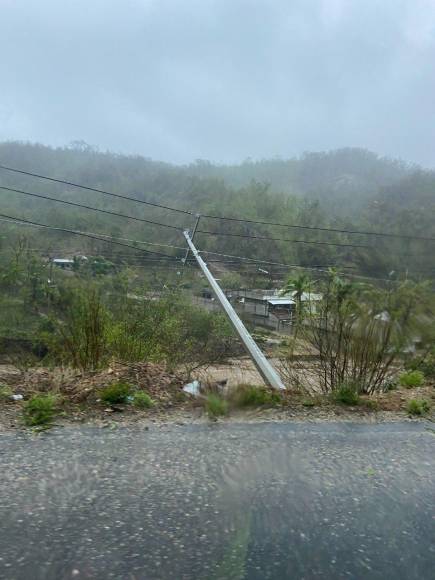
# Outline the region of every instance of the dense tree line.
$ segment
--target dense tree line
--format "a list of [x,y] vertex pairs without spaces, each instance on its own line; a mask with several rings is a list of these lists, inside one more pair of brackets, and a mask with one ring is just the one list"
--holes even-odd
[[[345,149],[324,153],[307,153],[296,159],[251,161],[233,166],[216,165],[204,160],[185,166],[177,166],[140,157],[98,152],[82,143],[56,149],[34,144],[4,143],[0,145],[0,164],[19,168],[154,202],[209,214],[230,216],[315,227],[389,232],[401,235],[435,237],[435,174],[361,149]],[[330,266],[354,268],[355,273],[386,278],[393,270],[398,275],[405,274],[419,278],[432,276],[431,254],[433,243],[409,240],[275,227],[258,224],[202,219],[200,229],[237,236],[197,235],[198,246],[206,250],[307,266]],[[2,212],[56,226],[109,235],[183,246],[185,242],[180,232],[0,190]],[[193,218],[75,188],[1,171],[1,185],[25,190],[182,227],[192,227]],[[59,232],[32,230],[30,234],[31,244],[40,249],[62,249],[104,254],[115,261],[126,260],[132,252],[95,241],[75,238]],[[8,247],[24,230],[3,222],[1,244]],[[167,254],[180,255],[176,250],[166,249]],[[367,246],[363,248],[347,247],[345,244]],[[279,240],[262,240],[258,237],[273,237]],[[300,240],[292,243],[280,240]],[[258,238],[239,237],[240,234]]]

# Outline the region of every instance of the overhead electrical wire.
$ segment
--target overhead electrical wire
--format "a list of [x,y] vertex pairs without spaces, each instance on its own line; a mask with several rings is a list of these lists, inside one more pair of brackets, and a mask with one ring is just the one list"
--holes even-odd
[[[52,230],[64,232],[114,244],[131,248],[140,251],[155,254],[176,260],[178,258],[167,255],[156,252],[152,252],[133,246],[128,245],[123,243],[105,239],[94,234],[81,232],[76,230],[70,230],[36,222],[3,214],[0,214],[0,217],[9,220],[13,223],[20,222],[20,223]],[[287,267],[292,267],[313,270],[319,270],[316,268],[297,265],[287,264],[256,259],[213,252],[205,251],[200,251],[200,253],[211,254],[226,257],[235,258],[241,261],[245,261]]]
[[[102,213],[113,215],[127,219],[131,219],[177,230],[182,232],[182,228],[129,215],[101,209],[69,201],[4,186],[0,186],[3,190],[64,204]],[[9,218],[15,223],[20,222],[29,225],[61,231],[75,235],[81,235],[90,238],[130,248],[150,254],[160,255],[167,259],[178,259],[173,256],[141,249],[127,244],[113,241],[113,237],[104,234],[99,235],[50,226],[32,221],[0,214],[5,218]],[[240,234],[221,232],[212,232],[204,230],[197,230],[197,233],[218,236],[227,236],[272,241],[343,247],[373,249],[375,247],[361,244],[346,244],[330,242],[307,240],[294,240],[247,234]],[[283,267],[308,269],[321,271],[319,267],[312,267],[295,264],[286,264],[231,255],[214,252],[208,252],[213,254],[251,262]],[[162,246],[184,250],[185,247],[134,240],[129,240],[137,243]],[[46,178],[40,175],[13,169],[0,165],[1,168],[31,175],[37,177]],[[234,221],[260,223],[253,220],[244,220],[233,218],[228,218]],[[354,275],[363,278],[382,280],[380,278]],[[53,178],[46,179],[63,182],[63,180],[55,180]],[[69,182],[64,182],[71,185],[80,186]],[[369,233],[367,232],[346,232],[350,233]],[[269,223],[267,225],[284,225]],[[323,229],[321,228],[304,228],[308,229]],[[160,206],[166,209],[171,209],[164,206]],[[202,216],[206,217],[218,217],[216,216]],[[216,219],[227,219],[220,217]],[[345,265],[340,268],[347,268]],[[326,268],[330,266],[321,266]]]
[[[126,241],[134,243],[160,247],[167,247],[173,249],[177,249],[185,251],[187,249],[183,246],[178,246],[170,244],[159,243],[133,239],[94,232],[86,232],[79,230],[74,230],[79,234],[95,236],[99,236],[103,238],[108,238],[112,240],[117,240]],[[15,222],[15,218],[10,220],[0,218],[0,221],[17,225],[21,225],[25,226],[28,224],[22,224]],[[65,248],[57,250],[60,251],[65,251]],[[58,251],[56,250],[41,250],[44,251]],[[41,227],[36,225],[33,227]]]
[[[81,236],[111,244],[126,247],[144,253],[158,256],[161,260],[153,260],[167,263],[180,261],[181,257],[172,256],[158,252],[154,252],[116,241],[113,238],[107,239],[108,236],[101,237],[96,233],[85,232],[52,226],[0,213],[0,220],[17,225],[21,225],[47,229],[71,234]],[[247,257],[204,250],[199,250],[199,254],[207,254],[214,255],[239,261],[238,264],[248,265],[252,264],[262,264],[275,267],[300,269],[328,273],[329,271],[328,266],[306,266],[299,264],[291,264],[271,261]],[[383,278],[347,273],[346,275],[366,279],[391,282],[393,280]],[[152,242],[148,242],[140,240],[130,240],[136,243],[156,245]],[[228,263],[228,260],[208,260],[209,263]],[[165,244],[166,247],[185,250],[185,247],[175,246]],[[189,259],[188,264],[195,264],[195,261]],[[345,266],[337,266],[341,268],[348,268]],[[237,264],[236,261],[231,263]],[[245,262],[249,264],[242,264]]]
[[[94,258],[103,257],[109,259],[130,261],[130,264],[125,265],[141,265],[140,259],[142,259],[140,255],[122,254],[108,255],[103,252],[91,256],[87,251],[86,256],[88,258]],[[214,260],[207,260],[207,263],[217,263],[231,265],[255,266],[255,263],[245,263],[241,260],[218,259]],[[25,250],[43,255],[58,253],[59,254],[65,251],[65,248],[56,250],[52,249],[32,248],[27,248]],[[314,269],[321,268],[329,268],[338,267],[338,264],[325,264],[323,265],[314,265],[308,266]],[[308,267],[300,264],[282,264],[284,265],[274,267],[281,269],[292,267]],[[151,242],[145,242],[137,240],[129,240],[138,243],[157,245],[164,245],[162,244],[154,244]],[[165,247],[167,247],[185,250],[185,248],[164,244]],[[340,268],[347,269],[355,269],[355,266],[339,266]],[[192,264],[196,264],[196,260],[193,257],[186,262]],[[152,261],[161,261],[158,257]],[[76,234],[83,233],[76,230]],[[91,234],[88,235],[102,235],[100,234]],[[259,263],[264,263],[260,259]],[[124,239],[122,238],[113,238],[116,239]],[[132,260],[136,261],[132,263]]]
[[[227,266],[243,266],[245,273],[247,268],[252,268],[246,273],[258,273],[260,270],[259,265],[267,265],[269,270],[262,273],[275,276],[282,278],[286,277],[284,270],[288,270],[292,268],[301,269],[306,269],[317,272],[322,272],[326,273],[331,269],[337,267],[341,269],[357,269],[352,266],[340,266],[336,264],[326,265],[317,265],[307,266],[300,264],[283,264],[280,266],[261,260],[255,260],[255,262],[242,263],[245,260],[251,260],[250,258],[241,257],[237,260],[229,260],[213,259],[207,260],[207,264],[224,264]],[[103,257],[117,267],[146,268],[159,266],[166,267],[173,265],[170,269],[177,269],[180,259],[175,259],[169,262],[167,259],[157,257],[148,258],[145,263],[137,262],[132,262],[130,258],[140,260],[140,256],[129,256],[125,258],[117,254],[114,256],[101,254],[91,255],[87,253],[86,258],[96,258]],[[345,276],[358,277],[358,278],[381,281],[396,282],[396,280],[356,274],[349,272],[340,272]],[[44,256],[48,254],[53,254],[53,251],[40,250],[36,249],[27,249],[27,251],[34,251]],[[185,263],[189,266],[196,265],[196,260],[190,259]],[[415,275],[421,273],[419,270],[407,272],[410,275]],[[403,270],[397,274],[406,274]]]
[[[90,206],[76,202],[55,198],[45,195],[0,185],[0,189],[7,191],[45,200],[63,204],[88,210],[133,220],[176,230],[180,232],[183,231],[183,228],[175,226],[141,218],[127,214],[123,214]],[[265,236],[219,232],[213,232],[202,230],[197,230],[197,233],[216,236],[226,236],[256,239],[266,241],[279,241],[289,243],[296,243],[312,245],[319,245],[339,247],[365,248],[373,249],[373,246],[358,244],[352,244],[329,242],[324,242],[308,240],[299,240],[276,238]]]
[[7,187],[0,184],[0,189],[33,197],[46,200],[81,208],[93,211],[133,220],[143,222],[150,224],[177,230],[181,231],[184,229],[179,227],[154,221],[149,220],[126,214],[123,214],[86,205],[66,200],[59,199],[44,195],[26,191]]
[[[142,244],[161,247],[165,247],[173,249],[185,250],[185,247],[139,240],[129,238],[110,236],[110,235],[91,232],[83,232],[75,229],[76,232],[103,237],[116,240],[128,241],[137,244]],[[342,265],[336,264],[312,264],[308,266],[301,264],[284,264],[280,266],[277,265],[273,267],[277,269],[282,269],[290,267],[294,267],[329,268],[339,268],[349,270],[358,270],[357,266]],[[115,256],[99,253],[92,257],[104,256],[102,257],[130,260],[141,260],[141,256],[128,253],[121,253],[117,252]],[[26,248],[26,251],[36,252],[41,254],[56,253],[63,253],[67,248],[54,249],[50,248]],[[242,265],[246,266],[251,264],[244,264],[240,260],[228,259],[219,259],[217,260],[207,260],[208,263],[219,263],[231,265]],[[407,270],[412,274],[422,273],[423,274],[435,274],[435,269],[419,269]],[[197,261],[192,258],[187,261],[193,264]],[[17,224],[13,220],[8,223]],[[405,273],[406,270],[401,270],[400,273]],[[396,270],[393,266],[389,270]],[[0,221],[9,221],[1,219]],[[88,252],[87,256],[91,257]]]
[[[245,263],[240,260],[218,259],[209,259],[206,263],[223,264],[221,265],[233,266],[254,267],[257,263],[261,265],[263,261],[252,263]],[[273,266],[277,269],[287,269],[290,267],[310,268],[314,269],[323,268],[329,268],[340,267],[337,265],[319,265],[305,266],[301,264],[288,264],[280,266]],[[128,265],[141,265],[140,256],[133,257],[133,261],[126,257],[117,255],[112,257],[114,259],[129,262]],[[195,259],[188,259],[186,263],[195,264],[197,263]],[[339,266],[343,269],[355,269],[353,266]],[[105,256],[109,259],[110,259],[110,256]]]
[[[328,273],[331,271],[329,269],[319,268],[304,266],[288,264],[284,264],[282,263],[255,259],[246,257],[220,253],[210,251],[198,250],[200,254],[209,254],[223,256],[231,258],[237,258],[244,261],[248,261],[258,263],[268,264],[272,265],[285,266],[290,268],[310,270],[320,272]],[[391,282],[395,280],[388,279],[349,273],[343,274],[347,276],[373,280],[374,280]]]
[[[248,223],[271,226],[337,233],[343,233],[351,235],[361,235],[423,241],[428,241],[435,242],[435,238],[424,236],[415,236],[403,234],[398,234],[386,232],[378,232],[340,228],[329,228],[317,226],[311,226],[256,220],[226,216],[220,216],[208,214],[201,214],[202,218]],[[196,211],[177,208],[143,200],[141,199],[119,194],[73,182],[11,167],[6,165],[0,164],[0,169],[11,172],[41,179],[107,195],[151,206],[192,216],[197,215]]]
[[277,241],[291,243],[299,243],[304,244],[317,245],[341,247],[361,248],[368,249],[377,249],[373,246],[361,244],[352,244],[328,242],[307,240],[298,240],[290,239],[276,238],[265,236],[260,236],[248,234],[243,234],[220,232],[215,232],[204,230],[197,230],[196,233],[199,234],[203,234],[215,236],[220,236],[237,237],[251,239],[256,239],[266,241]]
[[250,223],[254,224],[290,228],[327,232],[351,234],[352,235],[359,235],[385,237],[424,241],[435,241],[435,238],[423,236],[416,236],[383,232],[379,232],[356,230],[333,228],[329,228],[314,226],[310,226],[291,224],[287,224],[242,218],[209,215],[207,214],[201,214],[201,217],[204,218],[245,223]]
[[74,230],[49,225],[36,222],[22,218],[19,218],[0,213],[0,217],[4,218],[32,226],[40,227],[51,230],[58,231],[74,235],[81,236],[111,244],[130,248],[139,252],[160,256],[172,260],[177,260],[177,256],[172,256],[158,252],[147,250],[143,248],[139,248],[131,245],[105,238],[93,234],[85,233]]
[[[118,240],[131,242],[137,244],[141,244],[159,247],[165,247],[173,249],[177,249],[185,251],[187,247],[183,246],[176,246],[176,245],[160,243],[140,240],[116,236],[112,236],[107,234],[96,234],[102,237]],[[89,233],[92,235],[94,234],[91,232],[80,232],[83,233]]]
[[292,264],[286,264],[286,263],[270,261],[253,258],[251,258],[244,256],[240,256],[231,254],[227,254],[205,250],[197,250],[201,254],[207,254],[220,256],[230,258],[238,259],[242,261],[247,261],[253,263],[259,263],[269,265],[300,268],[312,270],[318,270],[315,267],[303,266]]
[[194,215],[194,212],[190,212],[190,211],[159,204],[128,196],[111,192],[104,190],[69,181],[51,177],[44,175],[18,169],[3,165],[0,165],[0,169],[41,179],[70,186],[95,192],[114,197],[155,207],[188,215]]

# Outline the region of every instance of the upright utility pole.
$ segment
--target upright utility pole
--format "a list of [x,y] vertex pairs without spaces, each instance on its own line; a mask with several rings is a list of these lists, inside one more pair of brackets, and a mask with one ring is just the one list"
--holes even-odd
[[253,339],[238,316],[223,292],[199,254],[190,237],[190,233],[187,229],[184,233],[188,246],[198,263],[202,271],[206,277],[212,289],[237,333],[260,374],[266,383],[273,388],[283,390],[285,388],[278,374],[266,358]]

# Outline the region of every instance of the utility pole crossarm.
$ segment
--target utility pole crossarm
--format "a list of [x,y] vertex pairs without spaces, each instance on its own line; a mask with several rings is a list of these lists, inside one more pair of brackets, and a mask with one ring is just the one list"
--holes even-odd
[[188,231],[183,231],[188,245],[221,305],[226,314],[237,333],[260,374],[266,383],[273,388],[281,390],[286,389],[277,372],[269,362],[261,351],[226,297],[224,293],[199,254],[191,239]]
[[[192,233],[188,232],[191,240],[193,242],[195,235],[196,231],[198,227],[201,216],[200,214],[196,214],[196,219],[194,227]],[[186,265],[190,250],[188,246],[184,259],[182,259],[183,264]]]

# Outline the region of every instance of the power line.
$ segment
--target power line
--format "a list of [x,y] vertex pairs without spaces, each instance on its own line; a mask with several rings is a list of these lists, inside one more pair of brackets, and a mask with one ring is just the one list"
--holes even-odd
[[37,178],[70,186],[91,191],[118,198],[143,204],[184,214],[191,215],[195,213],[190,211],[163,205],[127,196],[88,186],[65,180],[55,178],[44,175],[9,167],[4,165],[0,165],[0,169]]
[[[180,232],[184,229],[179,227],[134,216],[127,214],[123,214],[89,206],[75,202],[59,199],[44,195],[4,186],[0,186],[0,189],[7,191],[37,198],[97,212],[127,219],[131,219],[137,221],[149,224],[176,230]],[[262,240],[267,241],[277,241],[289,243],[295,243],[311,245],[317,245],[337,247],[348,247],[355,248],[376,249],[372,246],[361,244],[352,244],[303,240],[276,238],[265,236],[259,236],[247,234],[240,234],[221,232],[213,232],[202,230],[197,230],[197,233],[216,236],[224,236],[237,237]]]
[[[82,236],[112,244],[127,247],[137,251],[160,256],[164,258],[176,261],[180,258],[157,252],[152,252],[126,244],[109,240],[92,233],[56,227],[6,215],[0,213],[0,220],[17,225],[22,225],[43,228],[72,234]],[[230,254],[201,250],[200,253],[214,255],[232,259],[230,263],[240,265],[244,262],[252,264],[262,264],[275,267],[303,269],[312,271],[328,273],[327,266],[306,266],[299,264],[292,264],[263,260]],[[348,273],[350,276],[383,281],[390,281],[392,280]],[[210,260],[210,263],[228,263],[228,260]],[[149,244],[155,245],[151,242],[135,240],[131,240],[136,243]],[[185,250],[182,247],[165,244],[166,247]],[[345,265],[340,268],[348,268]],[[238,260],[237,264],[233,259]]]
[[[209,254],[222,256],[232,258],[237,258],[241,260],[272,265],[283,266],[290,268],[309,270],[320,272],[329,273],[329,269],[324,269],[313,267],[304,266],[293,264],[287,264],[276,262],[261,260],[228,254],[224,254],[210,251],[199,250],[199,254]],[[349,273],[345,273],[339,272],[340,274],[359,278],[366,279],[391,282],[392,280],[388,279],[361,275]]]
[[319,227],[315,226],[308,226],[292,224],[287,224],[272,222],[257,220],[253,220],[242,218],[227,217],[204,214],[200,217],[211,219],[221,220],[272,226],[290,228],[318,231],[359,235],[386,237],[402,239],[425,241],[435,241],[435,238],[422,236],[414,236],[401,234],[367,231],[344,229]]
[[[267,262],[261,261],[257,261],[253,263],[245,263],[239,259],[208,259],[207,264],[218,264],[228,266],[232,266],[243,267],[245,272],[247,268],[254,268],[258,271],[258,265],[264,264],[269,266],[270,274],[277,274],[281,271],[293,268],[310,269],[316,271],[325,271],[325,269],[339,268],[341,270],[358,270],[357,266],[351,266],[336,264],[313,264],[309,266],[302,264],[294,264],[272,265]],[[137,267],[142,267],[140,260],[140,256],[132,256],[133,262],[128,257],[117,254],[113,259],[129,260],[128,266]],[[396,271],[397,274],[403,274],[416,275],[420,274],[433,275],[435,272],[431,270],[408,270],[408,272],[402,270]],[[361,275],[350,272],[348,274],[343,272],[343,274],[348,275],[364,277],[369,279],[382,280],[382,278]],[[195,260],[190,259],[185,263],[192,264],[196,264]],[[250,272],[255,271],[251,269]]]
[[[434,242],[435,238],[423,236],[415,236],[382,232],[320,227],[291,224],[287,224],[242,218],[220,216],[205,214],[200,217],[211,219],[272,226],[338,233],[342,233],[354,235],[362,235],[403,239]],[[188,215],[195,215],[196,212],[155,203],[119,194],[73,182],[18,169],[3,165],[0,165],[0,169],[45,180],[107,195],[130,201],[136,202],[155,207]]]
[[58,227],[48,225],[37,222],[3,214],[0,214],[0,217],[15,221],[13,222],[20,222],[20,224],[24,224],[36,227],[39,227],[55,231],[58,231],[101,241],[106,243],[130,248],[137,251],[144,253],[156,255],[172,260],[181,259],[174,256],[172,256],[158,252],[148,250],[130,245],[120,242],[111,240],[96,236],[96,235]]
[[[343,269],[357,269],[351,266],[325,265],[317,265],[307,266],[300,264],[283,264],[279,266],[275,263],[267,262],[263,260],[255,260],[255,263],[244,263],[240,260],[251,260],[250,258],[238,257],[238,260],[227,260],[215,259],[207,260],[207,264],[223,264],[227,266],[239,266],[255,268],[244,272],[251,274],[259,272],[258,264],[267,264],[270,271],[263,273],[276,276],[282,279],[286,276],[282,270],[287,270],[292,268],[305,269],[317,272],[327,273],[329,271],[324,268],[332,268],[337,266]],[[131,259],[140,259],[140,256],[131,256],[128,262],[124,260],[119,261],[120,255],[110,256],[102,254],[90,255],[87,253],[86,258],[97,258],[101,257],[105,258],[116,267],[146,268],[159,266],[166,268],[173,265],[169,270],[176,270],[179,263],[178,259],[168,260],[165,256],[147,259],[146,263],[136,262],[131,262]],[[341,272],[342,275],[372,280],[394,282],[394,280],[369,276]],[[54,250],[46,250],[26,248],[26,251],[37,252],[43,256],[54,253]],[[196,264],[195,260],[190,259],[186,263],[190,266]],[[410,271],[408,275],[415,275],[421,271]],[[216,254],[215,252],[203,252]],[[405,274],[402,270],[399,274]],[[269,267],[272,263],[272,268]]]
[[[249,267],[255,267],[257,263],[244,263],[240,260],[218,259],[207,260],[207,263],[211,263],[220,264],[228,266]],[[323,268],[328,268],[339,267],[335,264],[325,265],[321,265],[305,266],[301,264],[288,264],[290,265],[274,266],[274,268],[279,269],[287,269],[290,267],[310,268],[314,269]],[[127,257],[117,255],[112,258],[119,260],[129,260],[129,265],[141,265],[140,258],[139,256],[133,257],[134,263]],[[342,269],[355,269],[355,267],[349,266],[341,266]],[[185,263],[193,264],[197,263],[191,259]],[[105,256],[109,259],[110,259],[110,256]],[[262,262],[258,262],[261,264]]]
[[[241,261],[248,261],[246,262],[265,264],[269,265],[286,267],[293,268],[299,268],[313,270],[319,270],[315,267],[304,266],[293,264],[288,264],[279,262],[269,261],[252,258],[241,256],[229,254],[220,253],[216,252],[203,250],[199,250],[199,254],[207,254],[216,255],[224,257],[238,259]],[[329,270],[323,270],[326,272]]]
[[303,240],[276,238],[265,236],[259,236],[247,234],[241,234],[221,232],[216,232],[201,230],[197,230],[196,234],[203,234],[217,236],[222,236],[237,237],[251,239],[255,239],[267,241],[275,241],[306,244],[313,245],[320,245],[342,247],[360,248],[369,249],[375,249],[374,246],[365,245],[361,244],[352,244],[340,243],[326,242]]
[[[116,255],[106,254],[102,253],[105,251],[103,249],[101,253],[93,254],[86,253],[86,257],[89,258],[105,257],[109,259],[112,257],[118,259],[141,261],[141,256],[129,254],[117,253]],[[54,249],[48,248],[47,249],[41,248],[26,248],[24,251],[38,253],[42,255],[51,254],[61,254],[62,252],[71,253],[67,248]],[[207,260],[208,263],[217,263],[234,265],[255,266],[255,264],[243,264],[242,260],[219,259],[214,260]],[[356,266],[340,266],[337,264],[316,264],[309,266],[313,268],[328,268],[339,267],[349,269],[356,269]],[[196,263],[195,259],[188,259],[186,263]],[[184,250],[185,248],[169,245],[164,245],[173,248],[178,248]],[[152,242],[141,242],[137,241],[137,243],[141,243],[154,245]],[[287,268],[288,264],[281,266],[277,266],[277,268]],[[302,267],[305,265],[299,264],[298,266]],[[16,223],[12,221],[9,223]]]
[[[158,255],[163,259],[176,261],[181,258],[160,253],[148,251],[138,247],[114,241],[114,239],[124,239],[137,243],[163,246],[175,249],[185,250],[184,247],[167,244],[160,244],[139,240],[132,240],[128,238],[117,238],[103,239],[110,237],[104,234],[99,234],[56,227],[6,215],[0,213],[0,220],[15,225],[36,227],[59,231],[85,237],[112,244],[127,247],[143,253]],[[210,260],[209,263],[230,263],[234,265],[245,265],[262,264],[275,267],[284,268],[292,268],[309,270],[319,272],[328,272],[328,265],[316,266],[307,266],[299,264],[292,264],[263,260],[230,254],[201,250],[200,253],[214,255],[232,259],[230,260]],[[388,279],[359,275],[349,273],[350,276],[383,281],[392,281]],[[332,267],[337,267],[349,269],[353,267],[333,265]],[[243,264],[243,262],[248,262],[248,264]],[[233,261],[238,259],[238,262]]]
[[[132,242],[136,244],[142,244],[154,246],[165,247],[173,249],[186,250],[181,246],[177,246],[170,244],[165,244],[120,237],[116,237],[104,234],[75,230],[76,232],[98,236],[116,240],[122,240]],[[302,264],[284,264],[280,266],[274,266],[275,269],[285,269],[289,267],[308,267],[316,269],[321,268],[339,268],[349,270],[357,270],[358,266],[342,265],[335,263],[329,264],[312,264],[309,266]],[[141,260],[140,256],[129,253],[103,254],[104,250],[101,252],[91,256],[88,252],[86,257],[97,257],[102,256],[108,258],[114,258],[123,260]],[[50,248],[26,248],[27,251],[43,254],[54,253],[60,254],[63,252],[71,253],[67,248],[60,248],[56,249]],[[208,263],[219,263],[229,265],[255,266],[255,263],[251,264],[245,264],[239,259],[218,259],[214,260],[207,260]],[[409,274],[435,274],[435,269],[408,269]],[[0,219],[0,221],[6,221],[18,225],[15,221],[12,221]],[[187,263],[197,263],[192,258]],[[392,265],[387,269],[397,271]],[[397,273],[406,273],[406,270],[401,270]],[[265,261],[258,261],[262,263]]]
[[[12,192],[50,201],[51,201],[98,212],[138,221],[182,231],[182,228],[128,215],[101,209],[65,200],[62,200],[43,195],[4,186],[0,186],[1,189]],[[244,234],[238,234],[215,232],[211,232],[200,230],[198,230],[197,233],[219,236],[229,236],[255,239],[273,241],[278,241],[319,245],[360,248],[369,248],[370,246],[351,244],[344,244],[328,242],[322,242],[299,240],[291,240],[279,238],[274,238],[259,236],[255,236]]]
[[[97,232],[84,232],[80,230],[74,230],[78,233],[83,234],[88,234],[94,236],[99,236],[103,238],[108,238],[111,240],[118,240],[131,242],[137,244],[141,244],[159,247],[165,247],[173,249],[177,249],[185,251],[186,248],[182,246],[178,246],[170,244],[159,243],[133,239],[124,237],[114,236],[106,234],[102,234]],[[21,225],[26,226],[26,224],[21,224],[14,220],[9,220],[1,218],[0,219],[1,222],[9,223],[20,226]],[[50,249],[41,251],[67,251],[67,248],[62,248],[58,250],[52,250]]]
[[[126,265],[141,266],[141,256],[128,254],[117,254],[113,256],[107,254],[104,254],[104,250],[100,253],[92,255],[87,252],[86,255],[87,258],[95,258],[102,257],[110,259],[136,261]],[[37,253],[41,255],[54,254],[60,254],[63,252],[70,254],[72,253],[65,248],[59,249],[26,248],[25,251]],[[217,263],[229,265],[246,266],[255,266],[254,262],[246,264],[240,259],[233,260],[225,259],[215,259],[207,260],[207,263]],[[315,265],[309,266],[314,269],[334,267],[338,264],[331,264],[327,265]],[[281,266],[275,266],[280,269],[291,267],[307,267],[301,264],[295,265],[284,264]],[[138,243],[142,243],[154,245],[153,243],[134,240],[131,240]],[[174,248],[178,248],[184,250],[185,248],[170,245],[166,245],[167,247]],[[190,259],[186,263],[195,264],[197,263],[194,259]],[[160,258],[156,258],[151,260],[157,262],[162,261],[167,261]],[[352,266],[340,266],[344,268],[356,269]],[[75,234],[84,234],[76,230]],[[11,221],[9,222],[14,224],[17,222]],[[35,226],[38,227],[49,227],[47,226]],[[49,228],[53,230],[58,228]],[[242,258],[246,260],[250,258]],[[258,262],[262,263],[265,261],[260,261]],[[89,235],[94,236],[94,234],[90,234]]]
[[[126,241],[131,242],[138,244],[151,245],[149,246],[165,247],[173,249],[177,249],[185,251],[186,248],[182,246],[178,246],[170,244],[159,243],[133,239],[129,238],[113,236],[106,234],[96,234],[102,237],[118,240]],[[90,233],[91,235],[95,235],[91,232]],[[89,233],[87,232],[80,232],[83,233]]]
[[150,224],[177,230],[182,232],[182,228],[145,219],[133,216],[127,214],[123,214],[93,207],[78,203],[66,200],[63,200],[44,195],[8,187],[0,185],[0,189],[33,197],[46,200],[51,201],[98,212],[142,222]]
[[[142,267],[141,256],[126,254],[121,254],[111,255],[106,253],[90,254],[86,251],[86,258],[97,258],[102,257],[108,259],[109,261],[116,260],[117,265],[124,265],[138,267]],[[227,265],[250,267],[256,267],[256,264],[252,263],[244,263],[240,260],[210,259],[212,260],[207,260],[207,263],[217,263]],[[33,252],[45,256],[48,254],[60,254],[66,251],[67,255],[72,253],[65,249],[56,250],[44,249],[26,248],[25,252]],[[279,270],[291,267],[307,267],[301,264],[293,264],[291,265],[273,266]],[[329,264],[331,265],[315,265],[309,266],[314,269],[321,268],[332,268],[339,265]],[[167,263],[167,261],[159,258],[151,258],[146,261],[159,262]],[[196,264],[196,261],[192,259],[188,259],[186,263],[191,264]],[[341,266],[341,268],[352,269],[356,268],[352,266]]]

